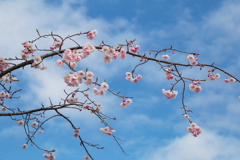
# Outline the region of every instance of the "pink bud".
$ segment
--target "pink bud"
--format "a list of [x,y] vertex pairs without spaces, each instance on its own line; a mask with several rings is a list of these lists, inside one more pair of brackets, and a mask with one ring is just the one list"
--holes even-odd
[[76,94],[76,92],[74,92],[73,91],[72,96],[75,96]]
[[3,101],[4,101],[4,98],[1,98],[0,100]]
[[55,49],[55,46],[51,45],[53,46],[50,46],[50,49],[53,50]]
[[226,78],[225,80],[224,78],[224,82],[229,83],[230,81],[230,80]]
[[149,55],[151,55],[151,51],[150,50]]
[[26,54],[28,54],[28,51],[26,50],[23,52]]
[[142,61],[142,58],[139,60]]
[[101,43],[99,46],[101,47]]
[[198,84],[201,84],[201,81],[198,81]]
[[34,54],[31,55],[34,56]]
[[172,54],[174,54],[174,50],[173,49]]
[[111,136],[112,134],[112,132],[108,132],[107,134]]
[[195,58],[196,61],[199,59]]
[[24,44],[24,48],[27,48],[27,44]]

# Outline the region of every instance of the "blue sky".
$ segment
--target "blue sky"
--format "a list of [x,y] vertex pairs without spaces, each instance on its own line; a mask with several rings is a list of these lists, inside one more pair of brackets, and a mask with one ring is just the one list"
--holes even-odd
[[[193,112],[190,116],[191,120],[201,126],[203,132],[195,139],[186,129],[190,123],[182,116],[183,110],[178,108],[182,106],[181,99],[182,84],[177,85],[174,89],[179,92],[176,99],[167,99],[162,93],[162,89],[168,90],[171,86],[157,63],[151,62],[137,68],[136,72],[144,77],[136,84],[125,80],[125,73],[131,71],[139,63],[139,59],[129,56],[124,60],[119,59],[108,64],[104,64],[101,53],[96,51],[78,64],[77,70],[84,70],[88,67],[99,79],[99,83],[106,79],[110,89],[116,93],[120,90],[122,95],[134,97],[133,102],[128,108],[122,108],[119,104],[123,101],[109,92],[103,97],[95,96],[90,90],[90,96],[95,102],[102,103],[103,107],[102,112],[112,117],[116,117],[117,121],[108,121],[111,126],[116,129],[115,135],[127,142],[120,142],[125,151],[129,156],[124,155],[112,137],[102,134],[99,130],[103,126],[97,118],[86,111],[78,112],[71,110],[64,110],[60,112],[69,116],[74,124],[81,128],[80,132],[82,137],[85,141],[105,147],[102,151],[88,146],[89,151],[95,159],[102,160],[131,160],[170,160],[179,159],[210,160],[239,159],[240,155],[239,145],[240,141],[239,116],[240,112],[238,83],[228,84],[222,82],[227,76],[220,72],[220,79],[213,81],[209,80],[201,84],[203,91],[199,93],[192,92],[186,87],[185,98],[185,103]],[[118,43],[124,43],[126,39],[131,40],[136,38],[140,54],[147,53],[149,49],[158,50],[170,47],[185,51],[200,53],[199,63],[212,63],[239,78],[240,57],[239,53],[240,29],[240,2],[235,0],[192,1],[188,0],[176,1],[157,0],[141,1],[106,0],[92,1],[81,0],[57,1],[40,1],[0,0],[0,57],[20,57],[21,42],[37,38],[36,28],[43,34],[48,34],[52,31],[64,37],[70,34],[98,29],[98,36],[90,42],[95,45],[99,45],[103,39],[106,44],[117,46]],[[65,86],[63,76],[70,70],[65,67],[61,68],[57,67],[55,62],[57,58],[44,60],[44,64],[48,66],[48,70],[42,71],[33,69],[29,67],[15,72],[21,81],[12,85],[15,90],[22,88],[21,99],[17,100],[6,100],[5,104],[10,107],[18,107],[24,110],[32,109],[41,107],[41,103],[48,106],[50,96],[54,104],[58,104],[61,98],[65,98],[64,89],[70,92],[75,88]],[[40,147],[48,149],[56,149],[55,155],[57,160],[70,159],[83,159],[86,154],[83,148],[79,145],[79,141],[72,135],[73,131],[70,125],[60,117],[46,123],[44,133],[35,135],[35,141]],[[43,159],[43,152],[35,147],[29,146],[25,151],[21,147],[26,142],[24,129],[8,117],[1,117],[0,126],[0,160]],[[200,71],[198,67],[189,68],[179,67],[180,72],[186,77],[197,79],[207,79],[207,67]],[[173,55],[169,51],[170,61],[188,63],[185,54],[177,53]],[[37,42],[37,47],[48,48],[52,43],[50,38]],[[84,36],[75,38],[80,44],[84,44],[89,40]],[[68,48],[75,45],[71,42],[66,42],[64,47]],[[47,112],[46,117],[51,116],[54,112]],[[80,89],[85,89],[89,86],[81,85]],[[45,52],[39,52],[34,55],[41,55]],[[160,54],[157,59],[162,59]],[[84,97],[78,96],[84,101]]]

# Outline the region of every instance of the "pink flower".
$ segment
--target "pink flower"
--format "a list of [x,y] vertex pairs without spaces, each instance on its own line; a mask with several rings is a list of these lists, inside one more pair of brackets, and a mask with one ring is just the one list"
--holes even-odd
[[230,80],[226,78],[225,80],[224,78],[224,82],[229,83],[230,81]]
[[69,49],[67,49],[64,51],[65,55],[71,55],[72,53],[73,52]]
[[121,59],[125,59],[126,58],[126,54],[121,54],[120,57]]
[[124,108],[128,106],[127,103],[123,102],[119,104],[121,105],[119,106],[122,106]]
[[200,93],[202,90],[201,86],[196,86],[195,91],[196,93]]
[[34,63],[36,64],[40,64],[38,63],[42,62],[42,58],[39,56],[35,56],[34,59]]
[[139,74],[137,77],[138,80],[141,80],[142,78],[141,74],[140,76]]
[[94,76],[93,72],[89,71],[87,71],[86,74],[86,78],[93,78]]
[[220,74],[218,72],[215,76],[215,80],[216,79],[220,78]]
[[27,144],[25,144],[21,147],[24,149],[27,149]]
[[103,58],[104,59],[104,63],[108,63],[112,62],[112,59],[110,55],[109,54],[105,54]]
[[132,99],[128,99],[127,98],[126,103],[127,106],[131,104],[132,103]]
[[75,68],[77,67],[77,63],[75,62],[71,62],[70,65],[70,67],[74,69]]
[[138,51],[134,48],[136,47],[132,47],[130,50],[132,51],[130,52],[136,53]]
[[138,81],[137,77],[136,79],[135,77],[133,80],[134,83],[137,83]]
[[168,80],[172,80],[174,77],[172,74],[171,75],[167,75],[166,78]]
[[74,132],[75,133],[79,134],[80,130],[79,132],[79,129],[75,129]]
[[6,107],[2,107],[1,109],[3,112],[7,111],[7,108]]
[[43,131],[41,130],[37,131],[42,134],[43,134]]
[[109,53],[111,55],[115,54],[115,49],[114,48],[110,48]]
[[121,48],[120,53],[121,54],[126,54],[126,49],[125,48]]
[[102,49],[102,53],[109,53],[109,47],[107,46],[103,46]]
[[56,61],[57,65],[57,66],[62,67],[63,67],[64,64],[62,60],[59,59]]
[[84,96],[88,97],[89,95],[89,93],[88,92],[84,92]]
[[195,66],[199,63],[196,61],[192,61],[191,64],[193,66]]
[[38,126],[38,123],[36,122],[34,122],[30,125],[34,128]]
[[95,36],[97,36],[98,32],[95,28],[93,31],[92,29],[92,34]]
[[168,60],[170,57],[166,54],[167,55],[163,55],[162,57],[164,60]]
[[54,46],[50,46],[51,51],[52,50],[56,49],[56,47]]
[[189,119],[189,116],[186,114],[184,114],[184,117],[187,119]]
[[236,81],[235,79],[231,77],[229,80],[232,84],[233,83]]
[[194,56],[193,55],[189,55],[188,54],[187,59],[192,62],[193,60],[194,62]]
[[83,158],[86,160],[89,160],[90,159],[89,155],[87,155]]
[[24,125],[24,121],[23,120],[19,120],[18,123],[19,126],[23,126]]
[[[128,77],[131,77],[132,75],[132,73],[128,72],[126,72],[126,76]],[[2,90],[2,92],[3,92],[3,91]]]
[[101,87],[102,90],[108,90],[109,86],[106,82],[103,82],[100,87]]
[[99,93],[100,96],[104,96],[106,93],[106,91],[104,90],[100,90]]
[[139,45],[135,45],[135,49],[138,50],[139,49]]
[[79,138],[79,133],[74,132],[73,136],[77,138],[78,136]]
[[187,128],[188,132],[193,132],[192,128],[188,127]]

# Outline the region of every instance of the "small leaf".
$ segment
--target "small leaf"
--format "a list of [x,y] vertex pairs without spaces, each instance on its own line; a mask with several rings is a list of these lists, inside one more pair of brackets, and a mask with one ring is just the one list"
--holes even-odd
[[173,65],[173,61],[172,63],[169,65]]
[[86,73],[88,70],[88,68],[86,68]]
[[205,80],[201,80],[203,81],[207,81],[207,79],[203,79]]
[[38,29],[36,29],[37,33],[39,33]]
[[104,82],[106,82],[106,79],[104,79]]
[[121,92],[120,90],[117,94],[121,93]]
[[56,150],[54,149],[50,152],[56,152]]
[[135,41],[136,41],[136,39],[132,40]]

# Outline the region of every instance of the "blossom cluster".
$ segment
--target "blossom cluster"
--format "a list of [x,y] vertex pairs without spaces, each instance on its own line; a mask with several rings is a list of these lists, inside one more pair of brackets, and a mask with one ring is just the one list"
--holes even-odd
[[166,98],[171,99],[175,99],[178,93],[177,91],[171,90],[165,91],[165,89],[163,89],[162,92],[166,97]]
[[0,57],[0,71],[2,71],[8,68],[9,66],[10,68],[10,64],[9,61],[6,60],[2,57]]
[[143,78],[141,77],[143,76],[139,75],[135,78],[133,80],[132,76],[133,78],[132,73],[128,72],[126,72],[126,79],[132,82],[136,83]]
[[131,48],[131,52],[136,53],[138,52],[139,46],[140,45],[135,45]]
[[1,80],[6,83],[7,83],[11,82],[9,83],[14,82],[18,81],[16,75],[13,75],[9,73],[7,73],[6,76],[0,78],[0,80]]
[[200,93],[202,90],[201,86],[196,85],[199,84],[201,84],[201,81],[196,82],[196,81],[192,83],[189,85],[189,88],[191,91],[195,91],[196,93]]
[[32,54],[32,56],[34,56],[35,50],[33,48],[33,44],[30,42],[26,42],[22,43],[22,44],[24,48],[25,49],[20,50],[22,51],[21,55],[22,59],[26,60],[30,58],[30,54]]
[[98,32],[95,28],[94,30],[90,31],[87,35],[86,37],[91,40],[93,40],[96,35],[97,37]]
[[125,48],[121,48],[119,52],[114,49],[115,48],[110,48],[107,46],[103,46],[102,49],[102,53],[104,53],[104,56],[103,57],[104,63],[108,63],[112,62],[112,59],[115,60],[120,56],[121,59],[125,59],[126,57],[126,50]]
[[55,155],[51,153],[47,153],[49,154],[43,154],[44,159],[45,158],[48,158],[50,160],[54,160],[55,159]]
[[124,97],[122,104],[121,102],[120,105],[121,106],[124,108],[128,106],[132,103],[132,99],[127,99],[126,101]]
[[170,68],[168,68],[168,71],[165,71],[167,81],[168,80],[172,80],[174,77],[172,74],[172,72]]
[[50,47],[51,51],[52,50],[59,48],[62,44],[63,46],[63,43],[57,40],[53,42],[55,43],[55,44],[51,46]]
[[209,69],[208,73],[209,71],[208,76],[210,80],[215,80],[220,78],[220,74],[219,73],[215,74],[213,73],[215,72],[211,72]]
[[199,126],[198,127],[196,123],[191,123],[189,128],[188,126],[187,128],[188,132],[191,132],[192,133],[194,137],[197,137],[201,132],[201,128]]
[[96,84],[94,88],[93,87],[93,91],[96,97],[97,94],[98,95],[104,96],[106,94],[106,90],[108,90],[109,86],[106,82],[103,82],[101,85],[99,90],[98,91]]
[[188,55],[187,58],[191,63],[192,66],[194,66],[198,64],[197,60],[199,59],[195,58],[192,54],[190,55]]
[[73,136],[77,138],[78,136],[79,138],[79,133],[80,133],[79,129],[75,129],[74,132]]
[[5,98],[7,99],[12,97],[13,96],[8,93],[3,92],[5,91],[1,91],[0,94],[0,100],[3,101],[4,101],[4,97]]
[[64,82],[67,83],[68,86],[76,87],[80,84],[82,83],[82,80],[85,76],[86,78],[85,84],[87,85],[91,85],[93,81],[93,78],[94,74],[90,71],[86,72],[86,73],[82,70],[77,72],[71,73],[67,73],[64,77]]
[[226,79],[228,78],[224,79],[224,82],[228,83],[231,82],[229,83],[234,83],[236,80],[235,79],[231,77],[232,78]]
[[100,131],[103,133],[111,136],[113,131],[114,133],[115,131],[115,129],[110,130],[110,128],[108,127],[104,127],[106,128],[100,128]]

